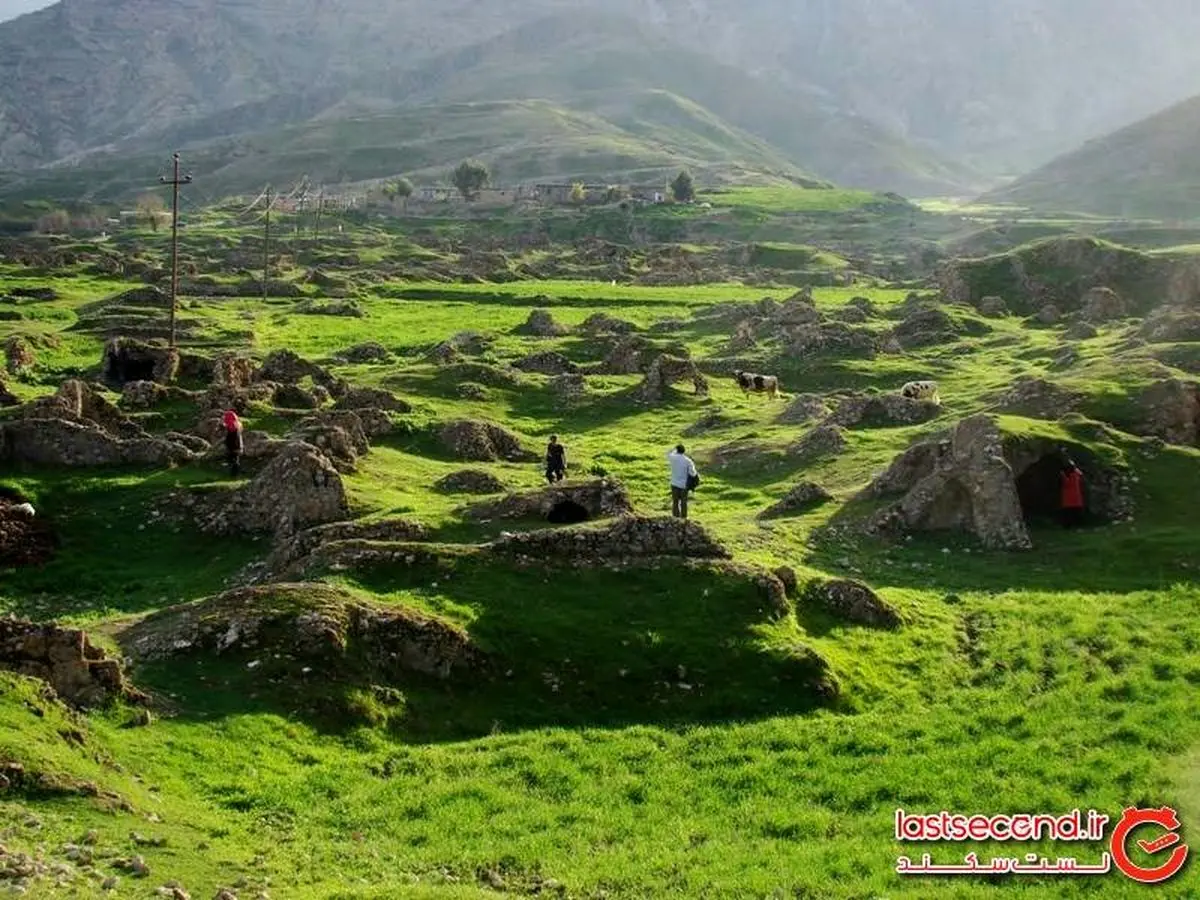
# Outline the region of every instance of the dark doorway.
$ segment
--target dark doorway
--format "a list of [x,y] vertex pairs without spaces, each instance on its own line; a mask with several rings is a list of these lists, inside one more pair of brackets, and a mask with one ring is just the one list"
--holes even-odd
[[553,524],[574,524],[588,521],[591,517],[587,509],[581,505],[571,500],[563,500],[553,506],[547,515],[548,521]]
[[134,381],[154,381],[156,359],[148,354],[132,353],[126,348],[122,348],[114,352],[110,352],[105,358],[105,376],[107,381],[113,384],[120,385]]
[[[1063,456],[1056,454],[1051,454],[1042,457],[1022,473],[1017,480],[1018,493],[1024,516],[1029,524],[1056,522],[1060,518],[1061,476],[1065,460]],[[1088,476],[1085,470],[1084,477],[1085,490],[1084,495],[1086,508]]]

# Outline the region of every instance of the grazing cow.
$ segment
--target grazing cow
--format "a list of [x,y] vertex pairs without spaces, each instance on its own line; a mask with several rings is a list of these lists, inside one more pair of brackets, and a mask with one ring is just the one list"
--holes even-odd
[[927,400],[940,404],[939,390],[937,381],[914,381],[904,384],[901,390],[901,395],[906,398],[916,400]]
[[772,399],[776,398],[779,392],[779,386],[777,376],[743,372],[739,370],[733,373],[740,387],[747,396],[752,392],[765,393]]

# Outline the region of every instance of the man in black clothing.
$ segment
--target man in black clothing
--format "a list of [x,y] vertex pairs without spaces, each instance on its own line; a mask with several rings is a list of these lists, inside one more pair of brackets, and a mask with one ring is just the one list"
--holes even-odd
[[546,478],[551,485],[564,479],[566,472],[566,460],[565,447],[559,443],[557,435],[551,435],[546,453]]

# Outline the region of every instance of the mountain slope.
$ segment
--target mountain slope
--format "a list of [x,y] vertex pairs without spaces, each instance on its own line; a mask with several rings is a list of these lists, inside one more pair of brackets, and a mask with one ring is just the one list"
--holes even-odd
[[1107,136],[1097,139],[1000,189],[986,195],[986,201],[1012,203],[1041,209],[1066,210],[1126,217],[1146,217],[1166,219],[1192,219],[1198,215],[1195,199],[1200,188],[1200,160],[1194,150],[1200,143],[1200,95]]

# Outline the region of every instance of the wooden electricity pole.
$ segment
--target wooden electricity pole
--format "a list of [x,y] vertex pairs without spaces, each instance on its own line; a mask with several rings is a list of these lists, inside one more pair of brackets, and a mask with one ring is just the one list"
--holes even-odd
[[266,191],[266,210],[264,220],[265,225],[264,238],[264,250],[263,273],[262,294],[264,302],[268,299],[268,288],[270,253],[270,219],[273,200],[272,190],[269,185]]
[[160,183],[172,185],[172,218],[171,263],[172,270],[170,300],[169,329],[169,348],[173,350],[176,345],[176,314],[178,283],[178,210],[179,188],[180,184],[188,184],[192,182],[193,178],[191,174],[186,174],[181,180],[179,173],[180,156],[177,151],[173,156],[173,174],[170,180],[165,177],[160,177]]

